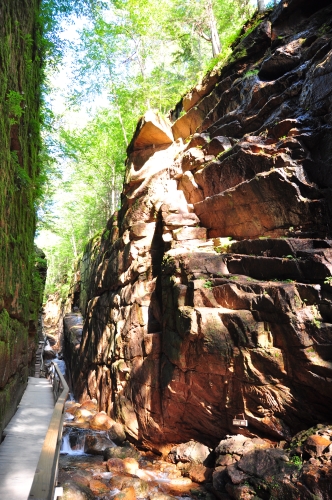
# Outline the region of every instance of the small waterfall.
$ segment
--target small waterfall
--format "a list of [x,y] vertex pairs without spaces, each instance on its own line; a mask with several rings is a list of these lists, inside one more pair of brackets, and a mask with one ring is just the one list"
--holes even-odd
[[72,432],[70,433],[66,433],[62,438],[62,443],[60,451],[60,454],[77,455],[84,455],[85,439],[85,432]]

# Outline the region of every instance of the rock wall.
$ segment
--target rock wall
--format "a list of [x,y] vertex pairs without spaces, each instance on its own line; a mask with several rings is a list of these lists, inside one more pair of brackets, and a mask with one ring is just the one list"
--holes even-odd
[[43,254],[34,248],[35,216],[34,202],[38,185],[39,162],[38,153],[40,141],[39,134],[39,104],[41,73],[40,68],[40,46],[36,45],[39,29],[36,16],[39,8],[39,0],[3,0],[0,5],[0,149],[1,174],[0,193],[0,434],[15,410],[27,382],[29,367],[33,362],[36,347],[37,317],[41,301],[46,262]]
[[[177,105],[172,124],[150,111],[141,119],[128,150],[121,210],[111,218],[99,242],[92,242],[83,259],[86,264],[81,283],[81,309],[85,319],[83,326],[77,313],[65,319],[66,354],[77,399],[96,398],[100,408],[122,422],[131,438],[162,451],[170,444],[193,438],[214,447],[226,433],[240,432],[249,437],[256,435],[274,440],[288,440],[296,432],[322,421],[331,421],[332,387],[332,238],[331,234],[332,98],[332,8],[329,1],[293,0],[281,3],[271,14],[257,18],[255,25],[238,42],[226,66],[210,74]],[[243,413],[249,427],[234,427],[233,419]]]

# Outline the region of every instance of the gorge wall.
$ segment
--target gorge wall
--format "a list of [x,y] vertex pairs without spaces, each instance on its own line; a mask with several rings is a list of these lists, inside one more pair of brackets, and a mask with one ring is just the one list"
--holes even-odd
[[36,343],[38,312],[42,299],[43,281],[45,277],[45,256],[34,248],[35,216],[35,201],[38,184],[39,164],[38,155],[40,142],[39,127],[39,116],[41,72],[40,53],[41,47],[37,45],[39,28],[37,19],[39,0],[3,0],[0,5],[0,156],[1,172],[0,197],[0,434],[15,411],[28,379],[29,368],[34,362]]
[[[166,446],[193,438],[214,447],[228,432],[288,441],[294,433],[320,422],[331,421],[332,393],[332,241],[331,229],[332,143],[332,9],[329,1],[292,0],[280,3],[272,13],[260,17],[238,42],[226,66],[209,74],[202,83],[186,95],[171,114],[171,122],[150,111],[140,121],[128,150],[121,210],[111,218],[100,240],[91,240],[82,259],[79,279],[75,286],[75,299],[85,318],[83,329],[78,312],[67,315],[65,321],[65,354],[70,368],[74,393],[79,400],[97,398],[100,409],[122,422],[133,440],[162,451]],[[244,414],[249,426],[240,429],[233,427],[234,416]]]

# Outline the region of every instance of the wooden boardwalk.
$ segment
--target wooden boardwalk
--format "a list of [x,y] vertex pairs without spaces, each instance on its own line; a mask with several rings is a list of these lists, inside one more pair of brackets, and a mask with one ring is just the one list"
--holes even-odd
[[28,385],[17,410],[17,411],[4,431],[5,438],[0,447],[0,500],[27,500],[33,480],[39,457],[41,451],[54,409],[54,403],[52,387],[48,379],[29,377]]

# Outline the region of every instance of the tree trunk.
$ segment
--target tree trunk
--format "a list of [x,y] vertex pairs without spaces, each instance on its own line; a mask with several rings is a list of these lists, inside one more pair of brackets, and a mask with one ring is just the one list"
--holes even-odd
[[207,0],[207,12],[210,29],[212,47],[213,57],[216,57],[221,51],[221,45],[219,35],[217,30],[217,26],[215,17],[213,12],[212,1],[213,0]]
[[263,0],[257,0],[257,7],[259,12],[264,12],[265,8],[265,1]]

